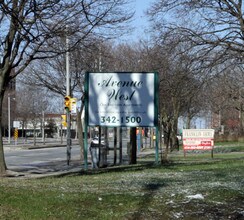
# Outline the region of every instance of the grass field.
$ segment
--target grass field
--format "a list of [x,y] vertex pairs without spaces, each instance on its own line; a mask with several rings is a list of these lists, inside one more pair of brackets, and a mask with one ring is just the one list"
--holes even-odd
[[212,159],[209,152],[189,152],[185,159],[182,152],[174,152],[170,154],[170,162],[166,165],[155,165],[153,155],[139,159],[137,165],[131,166],[123,166],[91,171],[58,177],[51,177],[39,179],[11,178],[0,178],[0,219],[89,219],[160,219],[217,219],[244,219],[244,146],[233,144],[231,145],[220,145],[215,151]]

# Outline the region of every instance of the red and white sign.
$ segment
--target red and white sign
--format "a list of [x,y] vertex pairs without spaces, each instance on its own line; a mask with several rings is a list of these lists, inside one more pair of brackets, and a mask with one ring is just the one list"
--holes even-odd
[[214,129],[184,129],[183,132],[183,146],[184,150],[212,150],[214,145]]

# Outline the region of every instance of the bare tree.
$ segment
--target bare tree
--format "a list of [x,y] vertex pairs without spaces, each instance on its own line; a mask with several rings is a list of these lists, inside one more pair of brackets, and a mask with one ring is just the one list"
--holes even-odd
[[180,41],[190,42],[189,46],[186,50],[192,50],[195,54],[198,61],[202,61],[206,65],[211,66],[220,64],[226,61],[230,64],[229,60],[233,60],[235,64],[241,62],[244,50],[244,27],[243,4],[243,0],[214,0],[210,1],[202,0],[197,1],[193,0],[181,0],[177,1],[173,0],[155,0],[155,2],[148,11],[148,13],[154,25],[153,30],[159,38],[163,33],[167,32],[173,35],[181,35]]
[[46,90],[45,89],[33,86],[34,85],[30,86],[25,85],[24,87],[18,88],[16,96],[16,116],[21,123],[22,127],[22,133],[24,132],[24,128],[27,127],[27,123],[31,123],[34,129],[34,146],[36,143],[36,129],[38,124],[42,124],[42,120],[43,116],[42,114],[45,110],[47,113],[51,107],[47,94]]
[[237,66],[234,68],[229,68],[217,76],[207,83],[207,87],[205,96],[208,101],[208,104],[210,111],[220,116],[219,120],[218,127],[214,127],[220,131],[221,125],[225,126],[225,134],[234,134],[237,136],[243,136],[244,120],[243,116],[244,112],[243,106],[244,104],[244,95],[243,91],[244,83],[243,71],[242,66]]
[[[149,50],[146,46],[147,55],[148,54],[147,58],[151,64],[151,68],[159,72],[159,79],[160,83],[159,88],[159,102],[160,122],[160,137],[163,133],[165,148],[164,155],[162,155],[162,162],[167,161],[168,153],[169,149],[179,148],[179,145],[177,137],[178,129],[178,121],[179,117],[184,115],[192,109],[200,111],[194,105],[195,101],[201,99],[199,93],[200,95],[201,88],[208,74],[204,74],[202,70],[197,68],[197,63],[195,60],[194,54],[185,52],[188,44],[180,41],[180,36],[178,35],[173,36],[166,33],[163,37],[164,41],[160,42],[154,41],[156,42]],[[163,131],[161,131],[162,127]]]
[[[232,68],[236,66],[242,66],[243,61],[244,43],[244,27],[243,4],[243,0],[214,0],[210,1],[202,0],[197,1],[193,0],[155,0],[151,5],[147,13],[150,18],[152,30],[152,35],[158,44],[163,45],[167,45],[172,39],[179,44],[184,45],[183,49],[173,54],[179,57],[183,55],[190,55],[191,59],[191,71],[198,72],[198,80],[205,90],[200,97],[206,97],[208,86],[215,86],[215,89],[211,88],[212,94],[217,99],[212,99],[208,97],[215,108],[222,109],[224,105],[228,105],[242,107],[239,102],[242,96],[240,91],[243,85],[234,91],[218,81],[218,74],[226,73],[226,69]],[[189,116],[197,110],[192,103],[199,105],[196,101],[194,93],[185,101],[185,111]],[[226,97],[226,91],[231,92],[231,96],[238,97],[238,102],[235,103]],[[173,66],[178,65],[176,61],[172,61]],[[213,84],[201,84],[208,81]],[[237,71],[233,71],[232,74],[236,75]],[[219,95],[223,92],[223,96]],[[205,76],[207,72],[209,75]]]
[[[11,79],[20,73],[34,60],[54,57],[65,52],[65,48],[56,43],[60,37],[67,35],[71,35],[75,37],[69,46],[70,51],[80,42],[85,40],[90,34],[104,35],[106,34],[117,33],[113,27],[120,27],[120,32],[122,27],[125,23],[133,14],[128,11],[127,7],[130,0],[94,0],[53,1],[45,0],[22,0],[7,0],[0,3],[0,25],[1,29],[0,44],[0,52],[1,56],[0,63],[0,106],[2,106],[2,102],[6,86]],[[3,149],[2,136],[0,136],[0,175],[6,174],[6,166]],[[9,73],[15,68],[15,73],[13,76]],[[1,130],[0,135],[2,135]]]
[[[81,148],[81,162],[84,158],[83,123],[82,122],[81,117],[84,107],[84,90],[85,72],[89,70],[90,71],[100,71],[97,69],[105,68],[106,63],[103,61],[105,56],[106,52],[105,48],[106,44],[93,37],[84,45],[78,44],[74,50],[70,52],[70,58],[71,92],[72,96],[77,97],[80,104],[77,110],[77,115],[76,119],[77,123],[77,128],[79,144]],[[42,60],[38,62],[35,62],[35,65],[31,65],[29,69],[25,72],[24,77],[25,82],[30,85],[34,85],[41,86],[46,88],[50,91],[60,96],[61,102],[66,93],[66,80],[65,59],[65,55],[61,55],[54,58],[47,60]]]

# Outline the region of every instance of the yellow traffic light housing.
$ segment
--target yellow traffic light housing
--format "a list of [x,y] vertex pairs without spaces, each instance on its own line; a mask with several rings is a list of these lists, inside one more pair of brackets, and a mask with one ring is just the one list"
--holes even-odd
[[71,108],[71,97],[69,96],[65,96],[64,101],[65,109],[68,109],[70,112]]
[[65,127],[67,127],[67,119],[66,115],[61,115],[62,121],[62,125]]

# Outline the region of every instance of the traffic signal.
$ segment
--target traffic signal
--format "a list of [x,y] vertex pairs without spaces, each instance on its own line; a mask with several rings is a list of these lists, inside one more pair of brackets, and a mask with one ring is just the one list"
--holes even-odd
[[69,96],[65,96],[64,101],[65,109],[71,110],[71,97]]
[[66,115],[61,115],[62,121],[62,125],[65,127],[67,127],[67,120]]

